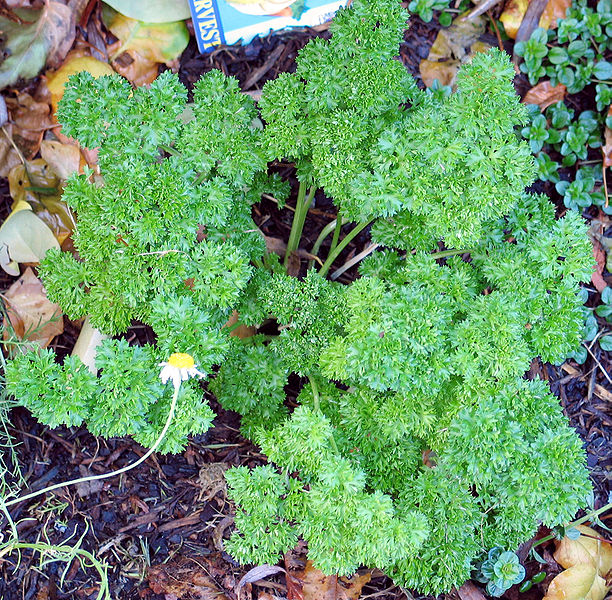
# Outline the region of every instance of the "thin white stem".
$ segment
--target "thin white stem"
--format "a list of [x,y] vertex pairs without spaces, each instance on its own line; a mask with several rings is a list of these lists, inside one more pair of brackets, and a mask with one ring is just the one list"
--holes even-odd
[[180,385],[175,387],[168,416],[165,425],[155,443],[143,456],[133,463],[119,469],[111,472],[93,476],[87,476],[52,485],[41,490],[4,502],[0,497],[0,507],[5,508],[39,496],[46,493],[60,488],[82,483],[105,479],[124,473],[138,466],[148,459],[156,450],[164,439],[173,418],[178,396]]

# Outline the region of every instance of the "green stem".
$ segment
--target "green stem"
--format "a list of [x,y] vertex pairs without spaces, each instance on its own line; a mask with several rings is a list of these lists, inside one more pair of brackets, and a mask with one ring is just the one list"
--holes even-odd
[[473,252],[473,249],[460,249],[458,250],[447,250],[431,254],[432,257],[436,259],[442,258],[449,257],[461,254],[469,253]]
[[[320,233],[312,248],[311,253],[312,255],[317,256],[322,244],[327,237],[334,231],[336,227],[337,219],[327,224]],[[309,260],[309,270],[313,265],[315,260]],[[348,221],[342,220],[342,224],[344,224]]]
[[313,399],[314,407],[316,411],[320,411],[320,398],[317,385],[315,379],[309,376],[309,381],[311,385],[313,394]]
[[366,221],[358,224],[347,234],[329,254],[324,264],[319,271],[320,276],[325,276],[329,270],[334,261],[349,243],[364,229],[372,222],[370,221]]
[[174,148],[168,145],[162,144],[158,147],[162,150],[163,150],[169,154],[177,156],[180,155],[180,152]]
[[344,224],[344,220],[341,217],[340,212],[338,212],[334,233],[330,250],[330,253],[335,249],[339,241],[339,238],[342,226]]
[[[608,511],[612,508],[612,503],[609,503],[596,510],[590,512],[581,518],[569,523],[567,527],[568,528],[574,527],[592,519],[592,518],[597,517],[601,514]],[[556,537],[553,533],[536,541],[532,546],[533,548],[553,539]]]
[[[320,405],[320,398],[317,384],[313,377],[308,376],[309,382],[310,382],[313,394],[313,400],[314,408],[317,412],[321,412]],[[336,454],[339,454],[338,448],[335,439],[331,433],[330,438],[329,437],[332,448]]]
[[287,268],[291,253],[298,249],[305,221],[315,190],[314,185],[310,190],[306,197],[306,183],[300,182],[297,201],[289,239],[284,260],[284,266]]

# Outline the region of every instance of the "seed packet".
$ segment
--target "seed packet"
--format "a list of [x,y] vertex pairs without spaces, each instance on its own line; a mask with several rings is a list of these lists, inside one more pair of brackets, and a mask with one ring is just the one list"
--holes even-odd
[[248,43],[257,35],[266,35],[270,32],[293,26],[315,26],[330,20],[334,15],[337,9],[348,4],[348,0],[189,0],[196,37],[200,52],[207,52],[221,44],[233,44],[241,39],[243,43]]

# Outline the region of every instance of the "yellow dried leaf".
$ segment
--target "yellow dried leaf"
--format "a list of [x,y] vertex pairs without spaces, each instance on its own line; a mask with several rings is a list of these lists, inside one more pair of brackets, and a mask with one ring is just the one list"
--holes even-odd
[[482,16],[468,20],[462,20],[461,14],[450,27],[440,29],[428,56],[427,59],[421,61],[419,68],[422,79],[426,86],[431,86],[434,80],[438,79],[442,85],[454,85],[456,74],[461,64],[469,62],[476,52],[485,51],[491,47],[477,40],[485,29],[485,21]]
[[577,565],[586,565],[594,567],[599,575],[603,577],[612,569],[612,545],[602,540],[600,534],[590,527],[580,525],[576,527],[580,532],[581,535],[576,539],[572,539],[565,537],[558,543],[558,547],[553,555],[556,561],[564,568],[568,569]]
[[83,71],[87,71],[95,77],[99,77],[103,75],[113,74],[114,70],[106,63],[98,60],[85,53],[83,50],[74,50],[69,53],[61,67],[56,71],[46,71],[47,85],[51,95],[51,102],[54,115],[57,109],[57,106],[63,95],[65,86],[70,76]]
[[182,21],[167,23],[147,23],[127,17],[105,5],[103,12],[103,19],[106,26],[119,40],[121,44],[115,52],[116,57],[123,52],[134,50],[144,58],[152,62],[166,63],[179,57],[186,47],[189,40],[189,33],[186,26]]
[[60,244],[70,235],[74,226],[74,222],[69,209],[61,199],[61,184],[57,176],[43,159],[38,159],[15,166],[8,175],[10,194],[14,201],[12,206],[13,212],[21,202],[27,202],[35,213],[51,230]]
[[511,39],[515,39],[517,33],[527,9],[530,0],[510,0],[505,6],[504,10],[498,19],[503,23],[505,32]]
[[[505,8],[500,17],[500,21],[503,23],[506,34],[514,40],[525,14],[530,0],[511,0],[505,4]],[[554,29],[557,25],[557,20],[565,18],[565,13],[567,9],[571,4],[571,0],[549,0],[540,19],[539,23],[539,27],[546,29]]]
[[572,0],[549,0],[541,17],[539,22],[539,26],[545,29],[553,29],[557,27],[557,21],[565,18],[567,9],[571,6]]
[[64,144],[58,141],[44,140],[41,144],[40,152],[43,159],[62,180],[66,180],[71,174],[78,172],[85,162],[82,157],[78,147],[72,144]]
[[579,564],[564,571],[554,578],[550,584],[546,594],[543,600],[603,600],[608,590],[605,584],[605,580],[598,575],[594,566],[586,564]]

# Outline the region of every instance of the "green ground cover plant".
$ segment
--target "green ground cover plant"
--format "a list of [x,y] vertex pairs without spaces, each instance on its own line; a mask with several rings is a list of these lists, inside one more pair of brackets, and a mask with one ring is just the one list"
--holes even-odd
[[[244,563],[275,562],[301,538],[307,541],[309,557],[324,573],[350,574],[362,565],[384,569],[398,584],[435,595],[463,582],[494,547],[501,571],[489,580],[499,588],[519,579],[508,553],[534,534],[541,522],[550,527],[566,523],[586,502],[590,487],[582,446],[545,382],[522,378],[534,357],[559,363],[580,344],[584,328],[580,282],[589,280],[594,263],[582,216],[571,210],[559,221],[548,198],[525,193],[537,170],[528,145],[515,131],[529,119],[512,86],[514,72],[508,57],[497,50],[478,55],[459,72],[455,94],[421,92],[396,56],[408,16],[397,0],[357,1],[337,13],[330,41],[314,39],[299,53],[297,71],[265,84],[259,110],[233,79],[213,70],[196,85],[190,118],[185,112],[187,93],[174,75],[165,72],[147,89],[134,90],[119,77],[76,76],[67,89],[58,114],[66,133],[99,150],[100,176],[90,171],[70,178],[63,197],[79,217],[74,240],[77,255],[51,250],[39,268],[49,295],[72,319],[88,316],[97,328],[119,337],[105,341],[97,354],[98,376],[70,357],[60,364],[49,349],[17,356],[7,365],[7,389],[40,420],[53,426],[86,424],[97,435],[129,435],[150,446],[167,420],[171,393],[159,382],[157,364],[173,352],[190,353],[222,406],[242,414],[242,430],[270,460],[266,466],[230,468],[226,477],[236,508],[236,531],[226,543],[227,552]],[[251,217],[251,208],[265,191],[284,203],[289,186],[266,172],[269,160],[293,162],[300,186],[285,261],[267,255],[264,240]],[[301,279],[286,274],[293,250],[298,249],[310,202],[318,188],[334,201],[339,213],[328,254]],[[162,449],[177,453],[191,434],[207,430],[214,415],[194,381],[179,386],[176,413]],[[347,286],[327,277],[343,249],[368,227],[380,249],[361,261],[359,278]],[[153,327],[156,343],[134,347],[119,336],[136,320]],[[274,322],[277,334],[241,339],[228,335],[239,324],[258,326]],[[305,383],[296,401],[288,404],[284,389],[291,372]],[[240,317],[234,326],[225,326],[234,310]]]
[[[570,96],[584,91],[589,93],[593,110],[585,110],[578,114],[571,106],[571,96],[550,106],[543,111],[536,105],[529,105],[529,123],[521,131],[535,156],[538,179],[553,183],[566,208],[583,214],[591,219],[598,210],[609,216],[612,212],[605,188],[600,150],[603,144],[604,128],[612,127],[612,117],[607,114],[612,101],[612,4],[607,0],[599,0],[595,6],[589,6],[583,1],[572,3],[556,30],[536,29],[528,41],[516,43],[515,52],[524,58],[521,68],[532,85],[547,77],[551,85],[564,84]],[[605,329],[600,332],[596,316],[607,317],[607,290],[603,290],[601,305],[585,310],[584,345],[568,355],[582,365],[588,357],[587,344],[590,348],[596,341],[603,350],[609,350],[612,345]]]

